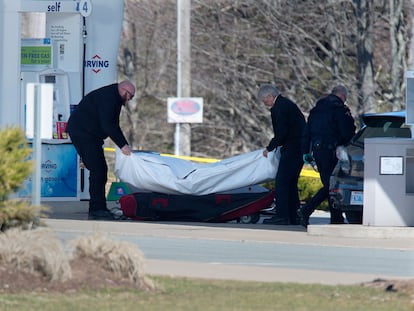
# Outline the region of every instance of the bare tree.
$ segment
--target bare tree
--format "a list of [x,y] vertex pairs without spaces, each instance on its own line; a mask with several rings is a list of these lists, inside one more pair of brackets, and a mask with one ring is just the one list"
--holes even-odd
[[391,51],[390,55],[391,73],[391,92],[392,96],[391,101],[398,104],[401,109],[404,105],[403,100],[403,89],[405,88],[404,75],[405,70],[407,70],[408,50],[407,46],[409,42],[407,39],[410,33],[407,24],[407,19],[412,17],[410,15],[411,10],[408,5],[410,1],[390,0],[389,3],[389,31]]
[[[202,156],[224,157],[262,148],[272,135],[269,113],[256,99],[257,85],[263,82],[273,82],[287,96],[296,101],[306,114],[314,104],[317,98],[331,89],[334,84],[341,83],[347,85],[351,90],[348,103],[355,115],[364,112],[400,108],[403,89],[403,73],[406,67],[411,25],[407,12],[411,15],[411,2],[407,0],[331,0],[323,2],[315,0],[192,0],[191,17],[191,95],[205,98],[204,123],[191,125],[191,151],[193,155]],[[136,99],[137,104],[122,120],[131,127],[129,138],[135,146],[162,152],[172,152],[174,126],[166,122],[166,99],[176,94],[176,0],[126,0],[126,17],[119,61],[121,74],[134,78],[138,87]]]
[[374,81],[373,48],[373,26],[374,20],[373,0],[353,0],[356,20],[356,30],[357,72],[357,76],[358,104],[357,111],[360,112],[366,111],[371,112],[375,112]]
[[127,0],[125,6],[124,28],[121,40],[119,57],[120,75],[132,78],[137,87],[136,95],[133,103],[122,117],[123,126],[130,129],[127,133],[128,139],[133,146],[138,149],[152,149],[152,150],[172,153],[173,147],[173,126],[167,123],[166,104],[167,98],[176,95],[176,12],[175,1],[153,1]]

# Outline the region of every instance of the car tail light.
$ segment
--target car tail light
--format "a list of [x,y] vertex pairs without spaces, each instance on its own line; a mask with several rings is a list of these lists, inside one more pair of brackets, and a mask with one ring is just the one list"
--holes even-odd
[[329,193],[330,195],[339,196],[343,193],[342,192],[341,190],[336,188],[333,188],[329,190]]

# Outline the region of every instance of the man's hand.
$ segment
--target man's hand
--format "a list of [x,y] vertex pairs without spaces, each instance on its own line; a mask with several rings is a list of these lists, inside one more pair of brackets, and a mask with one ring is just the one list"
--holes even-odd
[[312,155],[313,154],[308,153],[307,154],[303,154],[303,162],[309,164],[313,161],[314,161],[314,159]]
[[266,149],[264,149],[263,152],[263,156],[267,158],[268,154],[268,150]]
[[125,145],[121,148],[121,152],[125,155],[129,155],[128,156],[132,154],[132,150],[130,146],[126,144],[127,145]]

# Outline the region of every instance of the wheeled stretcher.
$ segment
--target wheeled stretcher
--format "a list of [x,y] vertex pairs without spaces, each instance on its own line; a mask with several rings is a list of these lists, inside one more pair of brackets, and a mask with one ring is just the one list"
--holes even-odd
[[259,150],[236,156],[211,164],[197,163],[172,157],[165,156],[152,152],[135,152],[130,156],[124,156],[118,148],[116,155],[115,168],[115,174],[118,179],[127,184],[133,189],[133,193],[120,198],[119,202],[124,216],[137,220],[178,221],[222,222],[239,219],[249,215],[258,215],[262,209],[268,208],[273,201],[274,192],[263,187],[258,184],[275,179],[279,161],[278,153],[270,152],[267,158],[263,157],[262,150]]

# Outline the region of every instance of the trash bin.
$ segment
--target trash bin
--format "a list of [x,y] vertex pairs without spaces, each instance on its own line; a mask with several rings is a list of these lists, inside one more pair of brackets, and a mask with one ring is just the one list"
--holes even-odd
[[414,226],[414,140],[407,138],[370,138],[365,139],[364,180],[364,198],[363,225],[378,226]]

